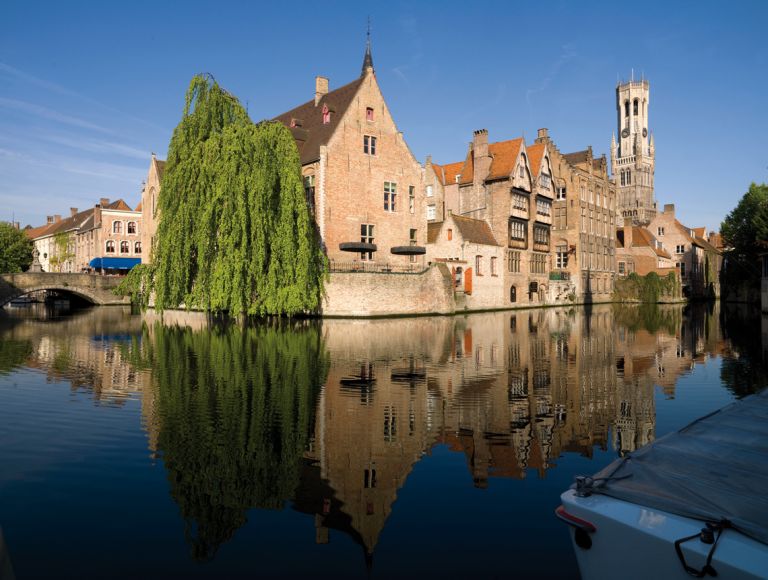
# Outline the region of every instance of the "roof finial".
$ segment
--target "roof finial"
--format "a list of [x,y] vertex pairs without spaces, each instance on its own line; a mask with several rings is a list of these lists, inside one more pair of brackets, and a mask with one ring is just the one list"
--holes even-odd
[[362,69],[361,76],[365,76],[365,75],[369,67],[373,73],[373,63],[371,51],[370,30],[371,30],[370,19],[369,15],[367,24],[367,28],[366,49]]

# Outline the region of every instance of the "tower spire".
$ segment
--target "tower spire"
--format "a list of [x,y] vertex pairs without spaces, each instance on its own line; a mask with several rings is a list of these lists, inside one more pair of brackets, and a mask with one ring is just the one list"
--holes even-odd
[[362,67],[361,76],[365,76],[365,75],[369,67],[373,73],[373,63],[371,50],[370,29],[371,31],[370,21],[370,17],[368,17],[367,30],[366,44],[366,48]]

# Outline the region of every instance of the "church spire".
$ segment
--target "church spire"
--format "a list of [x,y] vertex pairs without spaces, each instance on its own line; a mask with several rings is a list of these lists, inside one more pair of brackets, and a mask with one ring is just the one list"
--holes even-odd
[[367,37],[366,42],[366,49],[363,63],[362,67],[361,76],[365,76],[365,75],[369,67],[373,73],[373,63],[371,51],[370,30],[370,16],[368,19]]

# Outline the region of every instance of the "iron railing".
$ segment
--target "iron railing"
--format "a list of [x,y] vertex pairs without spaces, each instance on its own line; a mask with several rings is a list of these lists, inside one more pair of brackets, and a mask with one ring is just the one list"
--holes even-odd
[[329,264],[329,272],[346,273],[354,272],[369,273],[402,273],[415,274],[424,272],[429,268],[421,263],[396,264],[362,261],[350,261],[350,262],[331,260]]

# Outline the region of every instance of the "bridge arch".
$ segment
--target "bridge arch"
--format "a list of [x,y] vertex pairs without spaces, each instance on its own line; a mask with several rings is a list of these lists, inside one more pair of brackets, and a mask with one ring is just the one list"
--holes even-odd
[[34,292],[43,291],[54,291],[73,295],[83,299],[95,305],[101,304],[99,298],[92,292],[86,289],[51,285],[26,288],[20,288],[11,293],[0,296],[0,308],[5,306],[13,300]]

